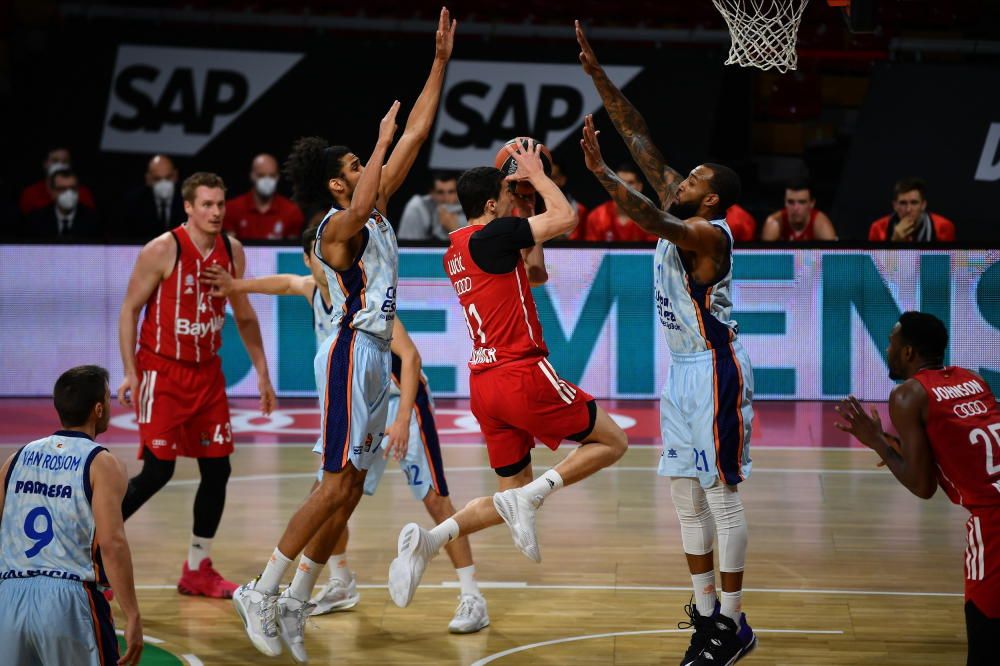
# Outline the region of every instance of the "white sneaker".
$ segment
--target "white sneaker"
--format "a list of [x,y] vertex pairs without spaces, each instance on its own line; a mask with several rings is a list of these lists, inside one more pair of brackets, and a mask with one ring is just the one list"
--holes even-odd
[[541,506],[543,498],[539,496],[529,499],[520,490],[515,488],[494,494],[493,503],[500,516],[509,527],[515,544],[524,555],[535,562],[541,562],[540,551],[535,530],[535,516],[537,509]]
[[438,553],[430,551],[428,536],[428,532],[415,523],[409,523],[402,529],[398,538],[397,551],[399,555],[390,563],[388,586],[390,595],[394,603],[401,608],[409,605],[428,563]]
[[298,663],[308,663],[308,658],[304,645],[304,634],[306,621],[314,607],[312,603],[299,600],[291,596],[287,588],[278,599],[276,603],[277,609],[276,615],[281,640],[288,646],[294,660]]
[[484,597],[478,594],[461,594],[459,598],[459,604],[455,614],[449,625],[449,632],[459,634],[464,634],[477,632],[488,626],[490,622]]
[[360,597],[356,584],[356,576],[352,571],[350,581],[346,583],[339,579],[330,579],[309,602],[316,606],[310,615],[316,616],[350,609],[358,604]]
[[244,623],[246,632],[254,646],[262,653],[268,656],[279,656],[282,652],[282,645],[279,637],[276,619],[276,603],[278,598],[277,594],[266,594],[255,589],[258,579],[254,580],[240,587],[233,593],[232,602],[237,612]]

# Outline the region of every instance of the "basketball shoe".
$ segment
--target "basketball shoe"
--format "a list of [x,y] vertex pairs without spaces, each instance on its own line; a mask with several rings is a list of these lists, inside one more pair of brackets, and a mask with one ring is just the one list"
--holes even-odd
[[347,583],[339,579],[330,579],[309,602],[315,606],[310,615],[317,616],[334,612],[347,610],[356,606],[360,599],[360,595],[357,589],[355,573],[351,572],[351,580]]
[[233,605],[243,622],[248,636],[255,647],[262,653],[268,656],[279,656],[282,651],[282,645],[278,630],[276,612],[278,594],[266,594],[255,589],[258,578],[238,588],[234,593],[232,599]]
[[684,611],[690,620],[679,622],[677,626],[681,629],[692,628],[693,632],[689,646],[679,666],[689,666],[700,655],[708,641],[714,629],[714,620],[720,613],[721,605],[717,599],[713,614],[705,617],[698,612],[696,604],[692,602],[684,606]]
[[455,614],[449,625],[450,633],[462,634],[478,632],[489,625],[490,621],[487,611],[485,598],[478,594],[461,594],[459,598],[459,604]]
[[400,532],[397,545],[397,557],[390,563],[388,586],[390,595],[394,603],[400,607],[406,607],[410,602],[419,584],[428,562],[438,553],[430,547],[428,532],[415,523],[408,523]]
[[692,666],[729,666],[736,663],[756,648],[757,644],[756,636],[746,620],[745,614],[741,613],[738,626],[731,618],[720,614],[712,618],[714,626],[702,652],[691,662]]
[[226,580],[214,569],[210,558],[204,558],[196,570],[189,569],[186,559],[182,568],[182,575],[177,585],[178,592],[187,595],[204,596],[214,598],[231,598],[238,586],[234,583]]
[[535,515],[537,510],[542,504],[543,498],[539,496],[528,498],[518,487],[494,494],[493,503],[500,516],[509,527],[515,544],[524,555],[537,563],[541,561],[541,557],[535,529]]
[[299,663],[308,663],[308,657],[304,645],[304,635],[306,620],[314,609],[314,605],[310,602],[298,600],[291,596],[290,590],[286,589],[278,598],[276,604],[276,617],[281,640],[286,644],[294,660]]

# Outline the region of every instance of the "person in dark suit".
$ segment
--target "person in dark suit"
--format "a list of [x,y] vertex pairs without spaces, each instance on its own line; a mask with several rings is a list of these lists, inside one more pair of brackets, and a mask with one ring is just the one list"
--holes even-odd
[[182,223],[187,219],[180,191],[177,185],[179,175],[172,160],[167,155],[154,155],[148,164],[144,186],[131,192],[126,196],[122,217],[118,223],[115,235],[121,238],[145,242]]
[[45,207],[34,211],[25,217],[22,237],[32,239],[62,242],[85,242],[102,240],[102,230],[97,213],[93,209],[80,204],[79,185],[76,174],[69,168],[54,171],[49,177],[49,186],[55,198],[53,202]]

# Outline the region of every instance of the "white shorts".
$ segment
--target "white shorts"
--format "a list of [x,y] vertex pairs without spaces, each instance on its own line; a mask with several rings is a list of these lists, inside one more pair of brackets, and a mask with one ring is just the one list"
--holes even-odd
[[322,421],[319,443],[323,458],[321,465],[325,471],[338,472],[350,461],[358,470],[367,470],[379,455],[379,448],[385,431],[391,373],[391,358],[389,342],[354,329],[343,328],[323,342],[316,355],[314,364],[317,386],[323,386],[320,402]]
[[705,489],[711,487],[719,480],[728,485],[735,485],[749,477],[751,472],[750,445],[752,422],[753,375],[748,356],[738,341],[733,341],[727,349],[686,354],[673,354],[668,380],[661,396],[661,430],[663,445],[658,471],[659,475],[671,477],[695,477]]

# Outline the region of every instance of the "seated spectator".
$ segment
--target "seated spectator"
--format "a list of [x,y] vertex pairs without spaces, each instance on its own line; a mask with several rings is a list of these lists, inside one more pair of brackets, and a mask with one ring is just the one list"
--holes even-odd
[[303,213],[296,204],[276,191],[279,175],[278,163],[272,155],[260,154],[253,159],[250,175],[252,189],[241,195],[227,201],[223,229],[241,239],[300,239],[303,227]]
[[815,208],[815,197],[809,184],[802,181],[790,183],[785,190],[785,207],[768,216],[761,234],[761,241],[830,241],[837,240],[837,235],[829,216]]
[[[69,149],[64,147],[57,147],[50,150],[42,164],[44,177],[24,189],[19,197],[19,207],[22,215],[27,215],[34,211],[47,207],[53,202],[55,195],[49,190],[50,177],[55,171],[71,169],[71,157]],[[78,185],[79,202],[83,205],[92,209],[96,208],[91,191],[86,186]]]
[[939,241],[944,242],[955,241],[956,235],[954,223],[943,216],[927,212],[926,183],[922,180],[915,178],[907,178],[897,182],[894,188],[893,213],[878,219],[871,224],[868,237],[870,241],[911,242],[925,243]]
[[725,218],[735,241],[742,242],[753,241],[756,233],[757,224],[755,218],[746,210],[737,204],[734,204],[727,209]]
[[407,203],[400,219],[397,236],[401,240],[447,240],[450,232],[467,225],[467,220],[458,201],[457,190],[457,176],[453,173],[440,172],[433,175],[433,186],[431,192],[425,195],[414,195]]
[[56,199],[45,207],[34,211],[25,217],[23,237],[35,239],[43,239],[64,242],[86,242],[100,239],[101,231],[97,214],[94,210],[80,204],[79,186],[76,174],[70,168],[63,168],[53,172],[49,179],[48,189],[53,193]]
[[123,217],[118,233],[125,238],[146,242],[166,231],[186,221],[187,217],[185,212],[180,190],[177,186],[179,175],[171,158],[165,155],[154,155],[148,163],[145,178],[145,185],[128,193],[125,198]]
[[[657,237],[644,231],[629,218],[625,215],[619,212],[615,202],[610,200],[594,208],[587,216],[585,224],[584,240],[596,242],[657,241]],[[623,164],[616,169],[616,174],[628,185],[637,191],[642,192],[643,182],[636,167],[631,164]]]
[[571,205],[575,207],[578,215],[579,223],[573,231],[566,235],[559,237],[562,240],[584,240],[585,236],[585,223],[588,213],[586,207],[578,201],[575,198],[568,190],[568,178],[559,164],[553,162],[551,178],[560,189]]

